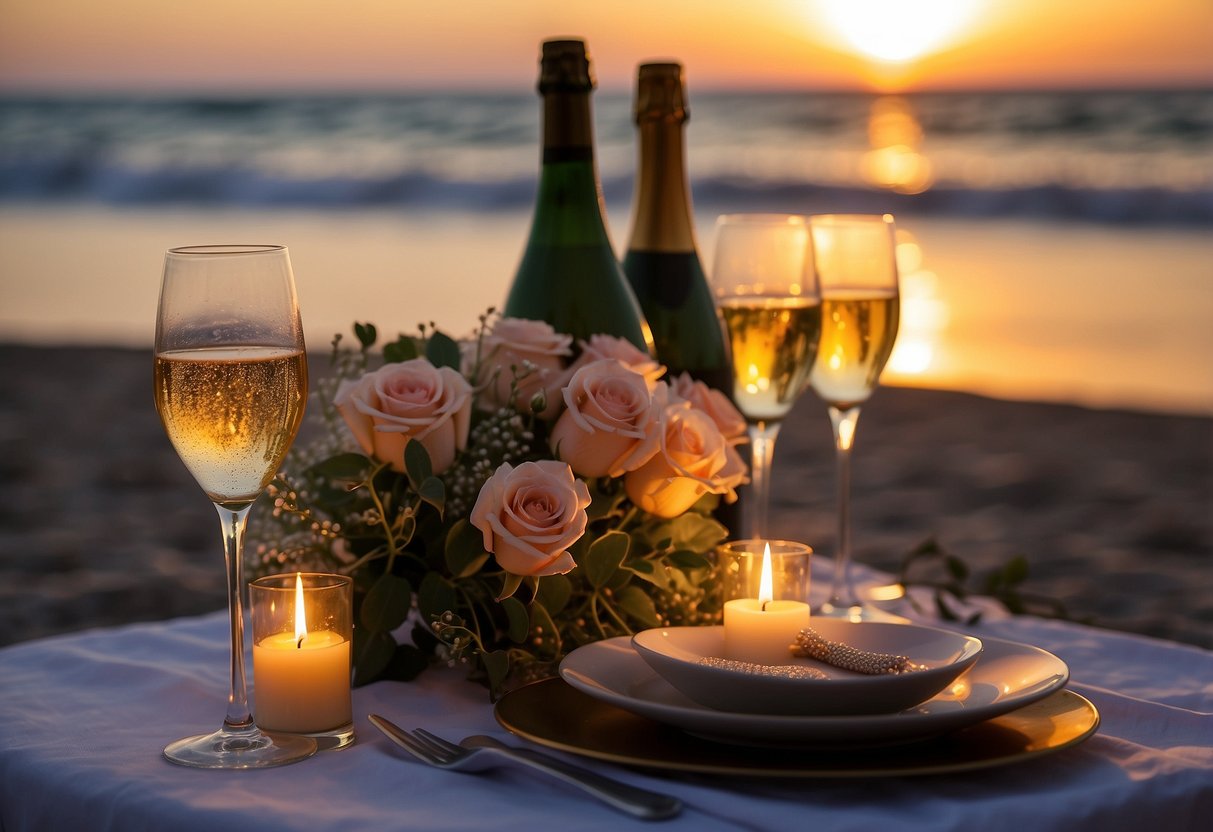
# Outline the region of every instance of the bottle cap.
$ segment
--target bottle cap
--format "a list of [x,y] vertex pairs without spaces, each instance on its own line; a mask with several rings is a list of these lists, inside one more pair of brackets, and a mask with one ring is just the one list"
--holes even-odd
[[671,120],[684,121],[689,118],[689,110],[686,105],[683,71],[682,65],[675,62],[655,62],[640,65],[638,72],[634,115],[637,122],[648,120]]
[[544,41],[542,45],[538,89],[541,94],[555,91],[570,92],[588,92],[595,88],[595,83],[585,42],[579,39],[556,39]]

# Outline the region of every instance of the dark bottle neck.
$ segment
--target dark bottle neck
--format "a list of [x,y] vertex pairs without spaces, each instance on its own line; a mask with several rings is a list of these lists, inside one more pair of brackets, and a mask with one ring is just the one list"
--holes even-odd
[[590,102],[590,92],[552,91],[543,94],[543,163],[576,162],[592,162],[594,157],[592,113]]
[[543,154],[536,211],[532,226],[530,242],[538,244],[579,245],[610,246],[601,191],[594,162],[590,91],[547,91],[543,96]]
[[633,222],[627,250],[683,253],[696,251],[690,199],[684,163],[684,116],[679,112],[660,117],[647,117],[638,119],[639,151],[638,173],[632,214]]

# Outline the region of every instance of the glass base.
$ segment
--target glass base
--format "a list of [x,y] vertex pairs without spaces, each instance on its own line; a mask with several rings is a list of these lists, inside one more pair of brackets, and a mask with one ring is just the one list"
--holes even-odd
[[318,751],[330,751],[344,749],[354,744],[356,738],[352,721],[346,725],[327,731],[301,735],[312,739],[316,742]]
[[166,759],[175,764],[197,768],[232,769],[264,768],[289,764],[312,756],[318,749],[317,741],[309,737],[266,733],[254,727],[246,730],[235,731],[225,728],[211,734],[188,737],[168,745],[163,752]]

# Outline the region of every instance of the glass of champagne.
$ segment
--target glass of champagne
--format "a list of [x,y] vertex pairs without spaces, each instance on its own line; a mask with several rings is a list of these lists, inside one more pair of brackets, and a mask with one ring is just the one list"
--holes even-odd
[[253,720],[247,698],[243,628],[243,538],[250,509],[279,467],[301,423],[308,387],[304,340],[288,251],[282,246],[196,246],[171,249],[166,254],[158,308],[154,366],[155,400],[159,416],[177,453],[217,509],[222,526],[227,572],[231,646],[231,688],[224,725],[214,733],[184,738],[165,747],[164,754],[172,763],[205,768],[252,768],[279,765],[310,756],[317,748],[311,738],[260,732]]
[[893,348],[899,326],[899,291],[893,216],[887,215],[823,215],[809,217],[815,262],[822,295],[822,327],[820,344],[809,380],[816,394],[827,403],[835,440],[837,462],[838,524],[834,572],[830,598],[816,613],[859,620],[887,617],[879,610],[863,603],[856,594],[851,575],[850,496],[850,458],[861,404],[870,397]]
[[747,421],[752,456],[751,488],[745,537],[766,538],[769,495],[769,471],[780,424],[804,389],[817,351],[821,319],[820,293],[813,265],[808,222],[805,216],[782,214],[736,214],[720,216],[717,223],[711,283],[717,306],[724,320],[731,350],[734,403]]

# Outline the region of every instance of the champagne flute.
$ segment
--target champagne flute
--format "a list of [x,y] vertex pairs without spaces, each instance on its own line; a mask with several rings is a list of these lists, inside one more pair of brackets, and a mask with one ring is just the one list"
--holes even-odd
[[231,685],[224,725],[214,733],[189,737],[170,744],[163,752],[172,763],[205,768],[252,768],[279,765],[310,756],[317,748],[311,738],[260,732],[253,720],[247,699],[243,629],[243,540],[249,511],[279,467],[300,426],[307,394],[307,370],[303,335],[288,252],[283,246],[197,246],[171,249],[166,255],[157,318],[154,370],[156,407],[171,443],[197,482],[214,504],[221,520],[226,562],[231,642]]
[[863,603],[855,591],[851,574],[850,459],[861,404],[870,397],[893,348],[899,324],[899,293],[893,216],[887,215],[822,215],[809,217],[816,270],[822,291],[822,328],[820,345],[809,380],[816,394],[827,403],[835,440],[837,464],[838,524],[834,572],[830,598],[816,613],[859,621],[887,617],[879,610]]
[[769,496],[769,471],[780,424],[804,389],[817,351],[821,320],[820,294],[813,266],[808,222],[804,216],[783,214],[732,214],[718,218],[711,281],[716,302],[725,324],[731,350],[734,404],[746,419],[751,448],[751,489],[745,537],[760,539],[766,537]]

